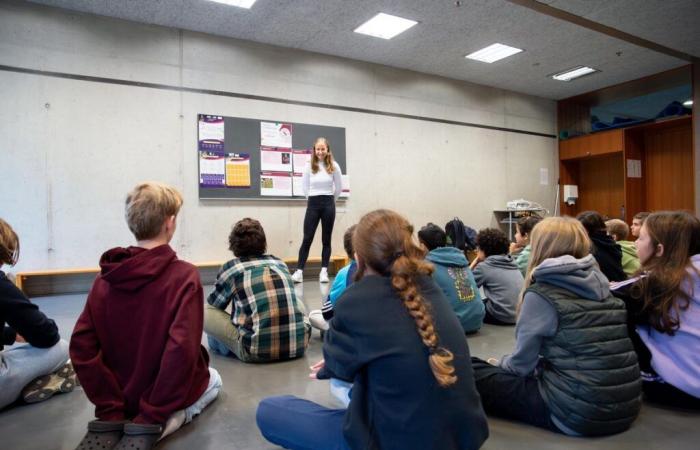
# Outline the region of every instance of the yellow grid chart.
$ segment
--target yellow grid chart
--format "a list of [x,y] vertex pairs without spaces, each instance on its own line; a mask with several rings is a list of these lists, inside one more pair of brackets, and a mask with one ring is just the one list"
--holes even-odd
[[233,187],[250,187],[251,183],[249,166],[249,160],[240,160],[231,158],[226,160],[226,185]]

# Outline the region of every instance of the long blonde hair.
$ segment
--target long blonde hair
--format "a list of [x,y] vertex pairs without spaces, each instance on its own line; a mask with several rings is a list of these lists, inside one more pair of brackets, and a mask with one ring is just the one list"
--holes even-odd
[[430,275],[434,267],[424,260],[425,252],[413,241],[413,228],[406,219],[397,213],[389,210],[377,210],[364,215],[356,227],[353,239],[353,247],[361,262],[356,276],[358,280],[363,276],[367,266],[380,274],[391,277],[392,286],[397,292],[409,314],[414,319],[417,331],[423,343],[429,349],[429,365],[436,380],[440,386],[446,387],[455,383],[457,379],[452,361],[454,358],[452,352],[440,346],[439,339],[430,310],[417,285],[417,278],[421,275]]
[[544,219],[535,225],[530,236],[531,253],[526,272],[525,280],[518,307],[518,312],[526,289],[532,284],[532,276],[534,269],[547,259],[567,255],[571,255],[579,260],[590,253],[591,242],[585,229],[579,221],[571,217],[550,217]]
[[324,137],[318,137],[313,146],[312,154],[311,167],[312,173],[316,174],[319,169],[319,161],[320,161],[316,155],[315,148],[317,144],[321,142],[325,144],[328,150],[326,155],[323,160],[326,167],[326,172],[331,175],[335,170],[333,162],[334,162],[329,141]]

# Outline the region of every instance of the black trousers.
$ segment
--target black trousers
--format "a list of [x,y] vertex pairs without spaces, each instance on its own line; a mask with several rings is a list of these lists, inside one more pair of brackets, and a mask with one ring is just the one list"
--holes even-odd
[[319,222],[321,222],[322,232],[322,258],[321,267],[328,267],[331,254],[331,239],[335,218],[335,199],[333,195],[323,195],[319,196],[309,196],[304,221],[304,237],[299,251],[297,268],[303,270],[307,261],[310,247],[317,229]]
[[557,432],[562,433],[552,421],[550,411],[539,392],[537,380],[533,377],[524,377],[508,372],[501,368],[492,365],[476,357],[471,358],[476,387],[480,395],[484,409],[487,414],[525,423]]

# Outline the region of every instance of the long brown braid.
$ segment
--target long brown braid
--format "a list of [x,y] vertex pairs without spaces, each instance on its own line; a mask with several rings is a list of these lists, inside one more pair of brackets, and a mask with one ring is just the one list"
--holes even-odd
[[434,376],[440,386],[446,387],[455,383],[457,379],[452,362],[454,358],[452,352],[440,346],[439,339],[430,311],[417,285],[418,276],[431,274],[434,266],[424,261],[425,251],[416,245],[412,237],[413,228],[405,218],[390,210],[376,210],[365,215],[358,224],[353,239],[353,246],[361,261],[356,279],[360,279],[368,266],[378,273],[387,276],[391,276],[392,286],[397,292],[407,310],[415,322],[416,329],[423,343],[429,349],[429,363]]

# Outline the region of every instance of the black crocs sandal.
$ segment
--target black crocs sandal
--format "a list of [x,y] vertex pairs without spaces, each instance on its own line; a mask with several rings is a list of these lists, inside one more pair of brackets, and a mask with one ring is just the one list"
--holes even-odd
[[162,434],[163,430],[163,426],[155,424],[138,424],[130,423],[124,426],[124,434],[114,450],[148,450],[152,449]]
[[25,403],[34,403],[43,401],[51,398],[54,394],[61,393],[67,393],[73,391],[78,382],[72,364],[68,362],[52,373],[47,375],[41,376],[30,383],[22,390],[22,397]]
[[114,449],[122,437],[124,428],[126,421],[114,422],[94,420],[88,423],[88,431],[75,450],[109,450]]

